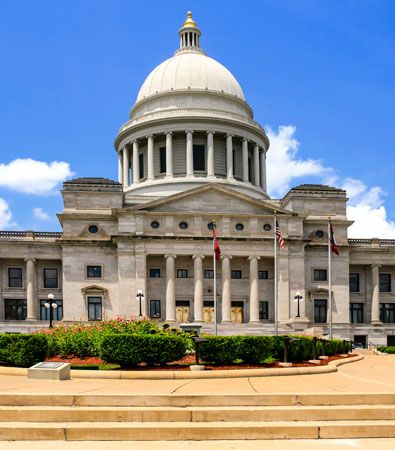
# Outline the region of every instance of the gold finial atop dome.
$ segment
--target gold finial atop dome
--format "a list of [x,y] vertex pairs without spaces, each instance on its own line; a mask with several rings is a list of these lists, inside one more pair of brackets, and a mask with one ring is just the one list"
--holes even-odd
[[188,28],[192,27],[194,28],[198,28],[196,23],[192,18],[192,13],[193,12],[189,11],[187,13],[187,19],[183,24],[182,28]]

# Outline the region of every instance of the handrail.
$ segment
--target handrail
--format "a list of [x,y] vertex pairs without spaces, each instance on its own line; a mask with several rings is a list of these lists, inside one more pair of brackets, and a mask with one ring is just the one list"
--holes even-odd
[[370,341],[368,341],[368,349],[372,350],[375,355],[377,355],[381,353],[378,349],[378,345],[373,343]]

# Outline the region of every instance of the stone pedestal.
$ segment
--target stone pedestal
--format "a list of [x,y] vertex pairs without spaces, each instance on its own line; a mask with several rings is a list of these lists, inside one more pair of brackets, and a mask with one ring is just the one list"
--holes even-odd
[[70,363],[48,362],[41,362],[29,368],[28,369],[28,379],[54,380],[70,380]]
[[304,332],[309,326],[310,321],[308,318],[304,317],[296,317],[289,319],[286,324],[291,327],[293,331],[298,332]]

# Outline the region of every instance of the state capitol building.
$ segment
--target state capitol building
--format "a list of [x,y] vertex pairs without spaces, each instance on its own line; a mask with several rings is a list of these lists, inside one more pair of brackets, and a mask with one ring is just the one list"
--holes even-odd
[[201,32],[190,13],[179,32],[179,49],[150,73],[142,85],[127,122],[122,125],[115,139],[115,149],[118,162],[118,181],[100,178],[78,178],[64,183],[62,191],[64,207],[59,216],[63,232],[0,231],[0,331],[31,331],[48,325],[47,294],[52,294],[58,307],[54,312],[55,319],[65,322],[98,320],[139,315],[138,291],[142,290],[142,314],[168,323],[201,322],[206,332],[213,332],[214,304],[212,225],[215,220],[222,256],[217,265],[217,318],[219,334],[273,334],[275,317],[274,292],[274,213],[287,247],[278,251],[277,315],[279,333],[297,333],[315,327],[328,334],[328,216],[332,224],[341,255],[332,257],[332,310],[333,336],[354,339],[365,344],[369,342],[395,345],[395,240],[369,239],[348,239],[347,230],[351,223],[346,214],[347,193],[339,188],[312,184],[293,187],[282,199],[271,199],[267,193],[266,155],[271,145],[263,127],[255,120],[237,79],[222,65],[205,54],[201,46]]

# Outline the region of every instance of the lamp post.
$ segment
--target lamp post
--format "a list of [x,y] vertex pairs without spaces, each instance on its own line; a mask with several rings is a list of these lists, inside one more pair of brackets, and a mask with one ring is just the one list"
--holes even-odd
[[139,317],[143,316],[142,315],[142,298],[144,298],[144,295],[142,290],[138,290],[136,295],[136,299],[140,300],[139,301]]
[[53,303],[54,295],[52,294],[48,294],[48,302],[47,302],[44,304],[45,308],[49,309],[49,328],[51,328],[53,327],[52,323],[53,319],[53,309],[55,309],[59,306],[54,302]]
[[297,302],[297,313],[296,317],[300,318],[300,301],[304,299],[303,298],[300,292],[297,292],[294,298]]

